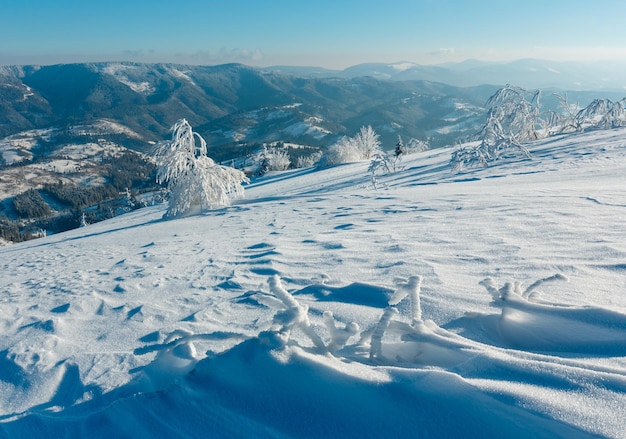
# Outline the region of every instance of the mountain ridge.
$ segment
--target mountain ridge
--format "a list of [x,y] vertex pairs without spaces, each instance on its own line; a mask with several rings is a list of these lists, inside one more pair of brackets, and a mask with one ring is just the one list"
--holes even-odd
[[505,62],[494,62],[471,59],[453,63],[425,65],[406,61],[387,63],[379,63],[375,62],[358,64],[342,70],[328,70],[317,67],[289,67],[283,66],[267,67],[267,70],[297,73],[320,77],[331,76],[344,77],[369,76],[391,80],[431,80],[461,87],[490,84],[503,86],[508,83],[528,88],[556,88],[575,91],[586,91],[624,92],[626,88],[626,81],[623,74],[626,70],[626,63],[611,61],[585,62],[569,61],[553,61],[531,58],[526,58]]
[[[479,108],[494,89],[481,87],[464,89],[430,81],[386,81],[370,76],[347,78],[314,78],[297,76],[236,64],[213,66],[194,66],[174,64],[107,63],[86,63],[46,66],[23,66],[5,67],[0,78],[0,138],[27,130],[60,127],[102,119],[108,119],[122,124],[144,136],[147,144],[164,138],[175,121],[184,117],[217,148],[218,159],[228,159],[239,143],[260,143],[279,140],[327,147],[343,135],[351,135],[364,125],[371,125],[378,131],[393,124],[399,127],[393,132],[382,132],[386,142],[395,143],[397,136],[421,138],[432,137],[447,122],[428,118],[431,113],[442,113],[449,110],[449,105],[443,101],[448,97],[457,97],[473,108]],[[281,126],[277,120],[240,123],[241,115],[260,110],[298,108],[297,112],[290,110],[294,119]],[[322,139],[304,134],[295,136],[286,129],[296,123],[309,124],[314,119],[328,135]],[[226,135],[222,132],[227,125],[234,135]],[[468,117],[476,116],[474,111]]]

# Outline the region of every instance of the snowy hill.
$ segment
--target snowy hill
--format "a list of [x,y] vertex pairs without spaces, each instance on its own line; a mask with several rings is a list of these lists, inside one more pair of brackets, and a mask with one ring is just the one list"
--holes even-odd
[[626,326],[626,239],[621,226],[625,213],[626,129],[553,137],[529,146],[534,158],[456,174],[449,172],[450,149],[437,149],[406,157],[403,170],[377,179],[375,188],[364,163],[272,174],[249,184],[245,199],[230,207],[183,219],[163,221],[164,205],[146,208],[70,232],[0,248],[0,437],[525,437],[626,437]]

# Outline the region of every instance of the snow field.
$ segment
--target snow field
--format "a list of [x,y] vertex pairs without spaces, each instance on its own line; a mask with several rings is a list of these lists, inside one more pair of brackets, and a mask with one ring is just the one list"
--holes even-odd
[[534,159],[500,164],[453,175],[447,166],[450,150],[433,150],[406,157],[403,171],[381,177],[375,190],[364,163],[271,174],[248,185],[245,199],[228,208],[178,220],[163,221],[164,206],[151,207],[59,235],[0,248],[0,390],[0,436],[19,437],[31,434],[151,437],[424,437],[624,437],[626,396],[626,240],[619,226],[625,211],[626,130],[618,130],[552,138],[531,145]]

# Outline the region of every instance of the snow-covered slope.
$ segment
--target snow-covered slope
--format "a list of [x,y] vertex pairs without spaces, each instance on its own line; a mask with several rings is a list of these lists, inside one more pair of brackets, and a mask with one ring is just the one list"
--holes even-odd
[[65,233],[0,249],[0,437],[447,437],[626,437],[626,258],[626,238],[621,227],[626,210],[626,129],[550,138],[531,146],[535,158],[457,174],[448,171],[449,150],[434,150],[406,157],[403,171],[371,181],[365,163],[271,174],[248,186],[245,199],[231,207],[184,219],[162,221],[164,206],[153,207]]

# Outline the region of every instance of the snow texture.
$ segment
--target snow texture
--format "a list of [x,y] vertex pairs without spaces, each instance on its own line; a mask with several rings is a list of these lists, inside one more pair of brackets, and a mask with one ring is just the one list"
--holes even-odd
[[533,160],[502,159],[492,166],[453,174],[448,166],[451,149],[429,150],[405,157],[402,170],[380,177],[379,191],[371,188],[367,162],[270,173],[246,185],[246,199],[202,214],[164,221],[165,205],[153,206],[61,234],[0,248],[0,437],[261,437],[389,437],[626,438],[626,381],[626,239],[621,226],[625,214],[626,130],[621,129],[562,135],[528,144]]

